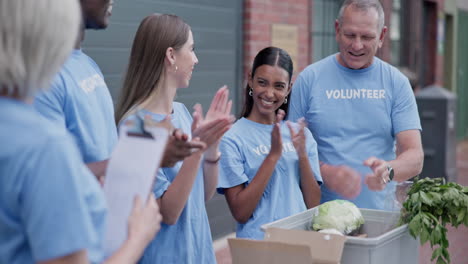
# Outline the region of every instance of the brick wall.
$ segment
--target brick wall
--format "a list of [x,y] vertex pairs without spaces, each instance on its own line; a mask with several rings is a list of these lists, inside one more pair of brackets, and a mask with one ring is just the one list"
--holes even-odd
[[[419,80],[418,82],[419,88],[423,88],[429,85],[435,84],[442,85],[444,77],[444,55],[438,51],[438,42],[437,38],[440,34],[438,26],[438,19],[444,8],[444,0],[425,0],[423,1],[407,1],[406,9],[402,9],[405,22],[402,22],[408,26],[402,28],[401,34],[404,36],[402,44],[402,64],[417,74]],[[424,11],[428,17],[426,24],[424,21]]]
[[385,20],[384,25],[387,26],[387,30],[382,47],[379,51],[378,50],[377,56],[383,60],[389,62],[391,54],[390,55],[391,50],[390,43],[390,30],[389,26],[392,13],[392,0],[381,0],[382,8],[383,6],[385,16]]
[[310,52],[310,41],[309,43],[310,30],[309,26],[310,22],[310,13],[309,0],[245,0],[244,5],[244,67],[244,78],[245,80],[250,69],[255,55],[262,49],[271,45],[271,28],[273,23],[289,24],[298,26],[298,54],[297,65],[294,65],[295,73],[299,72],[309,64]]
[[[243,24],[244,34],[243,48],[244,54],[243,66],[244,80],[245,80],[250,69],[253,59],[257,52],[263,48],[271,45],[271,32],[272,24],[277,23],[294,25],[298,25],[298,57],[297,64],[294,65],[296,74],[306,67],[310,63],[311,53],[310,30],[312,18],[311,15],[311,6],[313,6],[313,0],[245,0],[244,5],[244,20]],[[405,15],[411,18],[408,31],[402,34],[408,34],[407,43],[404,44],[403,55],[403,64],[421,75],[420,68],[424,56],[430,68],[427,75],[431,80],[422,81],[426,86],[428,81],[433,83],[442,84],[443,80],[443,54],[436,52],[430,52],[430,54],[421,54],[422,46],[437,46],[436,39],[429,40],[429,43],[424,43],[422,36],[422,29],[423,25],[421,24],[423,3],[427,1],[435,3],[437,7],[434,19],[434,25],[429,25],[429,31],[433,31],[432,35],[437,36],[437,15],[443,11],[444,0],[425,0],[423,1],[411,1],[411,7],[409,11],[404,11]],[[391,49],[390,44],[389,33],[388,31],[383,46],[379,51],[377,55],[384,60],[389,61]],[[391,17],[393,0],[381,0],[386,15],[385,24],[389,26]]]
[[422,43],[428,47],[426,53],[422,56],[426,56],[426,60],[427,64],[430,68],[426,71],[423,84],[426,86],[432,84],[443,85],[444,62],[444,58],[443,53],[438,48],[438,42],[443,40],[438,40],[439,37],[442,37],[443,32],[439,32],[440,28],[439,27],[439,16],[444,14],[444,0],[425,0],[425,3],[432,3],[435,9],[428,13],[430,17],[430,22],[426,26],[426,33],[429,37],[427,43]]

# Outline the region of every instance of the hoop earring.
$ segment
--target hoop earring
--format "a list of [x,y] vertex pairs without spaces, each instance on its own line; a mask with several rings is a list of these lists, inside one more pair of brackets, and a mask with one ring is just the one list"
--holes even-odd
[[287,96],[286,98],[285,96],[284,103],[282,104],[287,104],[288,100]]
[[253,91],[251,87],[248,94],[250,95],[248,96],[253,96]]

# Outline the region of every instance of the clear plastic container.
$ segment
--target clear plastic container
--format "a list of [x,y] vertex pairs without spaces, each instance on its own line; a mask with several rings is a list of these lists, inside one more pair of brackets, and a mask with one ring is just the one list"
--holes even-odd
[[[394,212],[366,209],[360,209],[365,221],[359,230],[357,234],[364,234],[368,237],[360,237],[348,236],[343,251],[341,262],[343,264],[398,264],[402,263],[407,264],[418,263],[419,255],[419,242],[410,236],[407,225],[397,227],[399,216],[399,212]],[[304,211],[304,212],[263,225],[262,230],[272,227],[287,229],[311,230],[312,219],[316,213],[317,207]]]

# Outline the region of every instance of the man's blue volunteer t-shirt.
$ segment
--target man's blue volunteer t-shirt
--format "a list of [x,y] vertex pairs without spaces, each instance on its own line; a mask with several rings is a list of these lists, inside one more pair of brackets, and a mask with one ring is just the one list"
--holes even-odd
[[73,135],[80,150],[85,163],[96,162],[109,159],[112,151],[117,141],[117,134],[114,116],[114,111],[113,102],[101,71],[94,61],[80,50],[74,50],[60,71],[55,77],[51,87],[47,90],[37,95],[34,104],[35,108],[46,118],[64,127]]
[[[364,182],[365,175],[371,173],[371,169],[363,165],[363,161],[372,156],[385,160],[392,160],[396,158],[395,149],[396,134],[406,130],[421,130],[420,120],[414,95],[408,80],[399,70],[375,57],[373,63],[367,69],[353,70],[340,65],[335,54],[307,67],[298,77],[293,86],[290,99],[289,114],[288,118],[294,120],[300,117],[305,117],[309,128],[317,142],[320,161],[333,165],[347,165],[358,171],[362,178],[362,192],[357,198],[352,200],[358,207],[376,209],[384,209],[391,210],[396,209],[393,204],[394,200],[395,183],[391,182],[383,191],[376,192],[368,189]],[[322,190],[322,202],[344,198],[327,188],[326,178]]]

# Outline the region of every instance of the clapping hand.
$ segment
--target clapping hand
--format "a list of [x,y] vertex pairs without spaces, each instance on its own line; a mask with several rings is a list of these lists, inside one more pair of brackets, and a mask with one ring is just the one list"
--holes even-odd
[[213,99],[205,117],[203,115],[203,110],[201,104],[196,104],[194,108],[192,128],[192,133],[193,137],[197,137],[206,144],[208,148],[217,148],[219,141],[224,133],[231,127],[234,117],[230,114],[232,106],[232,101],[228,99],[229,95],[229,91],[226,86],[222,86],[217,92]]
[[364,161],[364,165],[369,167],[371,168],[373,173],[366,175],[365,182],[368,186],[370,190],[376,191],[380,191],[384,189],[389,180],[388,177],[389,177],[387,167],[387,162],[383,160],[379,159],[375,157],[371,157]]
[[161,167],[170,167],[174,166],[176,162],[181,161],[195,152],[202,151],[206,149],[206,144],[202,142],[195,138],[189,141],[189,136],[181,131],[180,129],[175,129],[172,125],[170,116],[167,116],[163,121],[159,122],[154,121],[150,116],[145,116],[144,121],[144,126],[147,131],[151,127],[161,127],[167,129],[170,133],[169,137],[163,156],[161,163]]
[[282,109],[279,109],[276,115],[276,120],[271,133],[271,145],[270,154],[274,155],[279,158],[281,156],[283,147],[282,144],[282,140],[280,128],[281,124],[280,124],[283,119],[284,119],[285,113]]
[[347,199],[351,199],[355,198],[360,194],[362,186],[361,185],[361,177],[359,173],[355,170],[345,165],[337,165],[322,164],[321,167],[322,175],[326,173],[327,177],[324,183],[329,189],[337,193]]
[[197,138],[193,138],[192,140],[188,140],[189,136],[178,129],[175,129],[172,134],[169,138],[161,163],[161,167],[170,167],[174,166],[176,162],[184,160],[187,157],[199,151],[204,151],[206,148],[206,144]]
[[287,125],[289,129],[291,137],[292,142],[298,154],[298,156],[307,156],[306,143],[306,139],[305,135],[304,130],[307,124],[306,123],[304,118],[300,118],[297,122],[297,123],[299,127],[296,131],[290,121],[287,121]]

